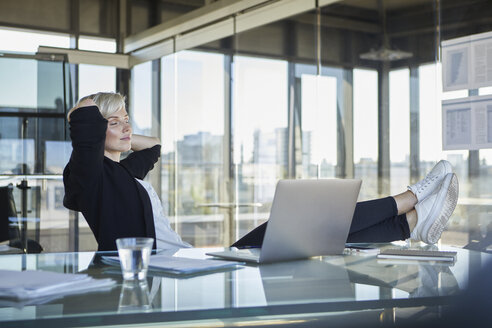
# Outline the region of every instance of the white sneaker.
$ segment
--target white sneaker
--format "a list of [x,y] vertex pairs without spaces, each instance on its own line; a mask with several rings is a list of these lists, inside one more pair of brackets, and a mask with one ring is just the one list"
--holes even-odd
[[452,173],[452,167],[450,163],[445,160],[440,160],[433,168],[425,177],[425,178],[410,186],[408,186],[408,190],[412,191],[412,192],[416,197],[419,202],[423,201],[430,195],[440,186],[442,181],[447,174]]
[[458,180],[455,174],[450,173],[445,176],[439,189],[437,190],[422,202],[417,204],[415,208],[417,212],[417,223],[411,234],[411,239],[415,240],[422,241],[428,244],[435,244],[439,239],[448,221],[456,206],[458,197],[459,189]]

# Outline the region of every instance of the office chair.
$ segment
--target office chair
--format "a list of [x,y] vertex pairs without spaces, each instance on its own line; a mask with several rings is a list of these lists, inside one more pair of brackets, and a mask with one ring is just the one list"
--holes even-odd
[[[24,250],[24,247],[22,241],[20,220],[17,220],[17,212],[13,195],[13,185],[11,184],[6,186],[0,187],[0,242],[9,240],[9,247],[18,248]],[[40,253],[43,249],[39,243],[34,240],[27,239],[27,253]],[[14,217],[14,221],[10,219]]]
[[483,238],[481,234],[476,234],[473,236],[472,241],[463,247],[465,249],[474,250],[482,252],[491,253],[492,255],[492,248],[491,250],[492,242],[492,223],[491,223],[486,227],[487,231],[486,235]]

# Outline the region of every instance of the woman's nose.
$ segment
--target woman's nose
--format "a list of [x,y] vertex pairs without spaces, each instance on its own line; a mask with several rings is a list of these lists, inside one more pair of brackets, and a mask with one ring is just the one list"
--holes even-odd
[[131,130],[131,124],[129,122],[125,122],[123,131],[126,132]]

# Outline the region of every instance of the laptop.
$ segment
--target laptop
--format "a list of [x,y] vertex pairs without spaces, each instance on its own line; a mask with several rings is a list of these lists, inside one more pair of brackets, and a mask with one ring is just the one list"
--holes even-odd
[[259,263],[275,262],[307,258],[314,256],[342,254],[344,249],[361,185],[361,179],[320,179],[318,180],[280,180],[277,185],[272,205],[270,216],[261,248],[253,249],[239,249],[232,247],[224,251],[207,253],[209,255],[223,259]]

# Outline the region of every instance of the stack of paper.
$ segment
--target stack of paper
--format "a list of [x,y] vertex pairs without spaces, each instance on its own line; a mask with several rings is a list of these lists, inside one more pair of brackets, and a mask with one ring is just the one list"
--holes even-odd
[[425,250],[423,249],[384,249],[376,256],[381,259],[392,259],[415,260],[440,261],[448,262],[452,262],[456,261],[457,256],[457,252],[451,251]]
[[[235,262],[207,259],[197,259],[177,257],[166,255],[151,255],[149,262],[149,271],[154,272],[162,272],[177,275],[185,275],[211,271],[222,270],[232,268],[237,268],[237,265],[242,263]],[[119,258],[117,257],[103,256],[103,262],[114,265],[119,265]]]
[[72,294],[83,293],[96,290],[106,290],[112,288],[116,283],[111,279],[95,279],[85,274],[68,274],[44,271],[22,271],[0,270],[0,300],[7,301],[22,302],[25,304],[39,304],[65,295]]

